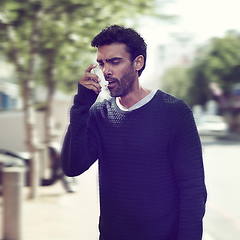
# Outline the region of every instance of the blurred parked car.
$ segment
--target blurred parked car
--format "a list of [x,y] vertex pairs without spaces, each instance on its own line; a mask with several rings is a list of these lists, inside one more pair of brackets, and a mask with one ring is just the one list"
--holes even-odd
[[203,115],[197,122],[197,128],[200,136],[212,136],[220,138],[227,138],[229,134],[229,126],[223,117],[215,115]]
[[[77,190],[77,183],[75,178],[65,176],[61,169],[60,164],[60,151],[56,144],[53,144],[48,146],[48,151],[51,161],[51,166],[50,177],[48,178],[41,178],[41,186],[48,186],[52,185],[60,179],[62,183],[64,188],[67,192],[76,192]],[[30,164],[29,154],[25,152],[17,152],[1,149],[0,150],[0,185],[1,187],[2,175],[1,168],[4,167],[24,167],[26,170],[26,176],[25,183],[26,181],[26,186],[29,186],[30,182],[29,164]]]

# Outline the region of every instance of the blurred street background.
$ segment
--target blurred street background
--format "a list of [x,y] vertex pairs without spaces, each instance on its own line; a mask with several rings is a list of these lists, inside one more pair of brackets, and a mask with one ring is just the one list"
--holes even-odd
[[[96,240],[98,236],[98,219],[99,215],[98,194],[97,163],[88,171],[75,179],[64,177],[59,166],[59,157],[61,146],[69,121],[69,112],[73,98],[77,90],[77,82],[89,64],[95,63],[96,51],[90,47],[91,39],[105,27],[111,24],[123,24],[139,31],[148,44],[148,54],[147,65],[141,77],[142,84],[148,88],[154,89],[158,88],[186,101],[193,111],[202,143],[208,198],[206,215],[204,219],[204,240],[240,240],[240,177],[239,173],[240,139],[240,19],[239,11],[240,4],[239,0],[194,0],[130,0],[122,1],[116,0],[108,1],[62,0],[56,1],[30,0],[2,0],[0,4],[0,239],[4,239],[6,224],[13,233],[17,232],[15,224],[19,223],[20,233],[13,240]],[[18,169],[24,170],[24,187],[18,182],[11,182],[14,178],[6,178],[8,170],[18,176]],[[5,210],[12,207],[19,213],[10,212],[9,219],[3,218]],[[99,96],[99,101],[109,96],[105,88]],[[12,187],[20,187],[22,191],[7,191]]]
[[[26,240],[76,240],[80,239],[87,240],[97,240],[98,234],[98,220],[99,214],[97,172],[97,164],[94,164],[90,170],[77,178],[77,191],[73,193],[67,193],[63,187],[62,183],[59,181],[52,185],[45,187],[41,187],[39,198],[32,200],[27,199],[29,190],[26,186],[24,189],[23,214],[23,239]],[[239,209],[240,195],[238,189],[240,178],[239,171],[240,163],[238,157],[240,153],[240,141],[233,139],[221,140],[211,137],[202,137],[203,150],[205,170],[208,193],[207,211],[204,220],[204,240],[238,240],[240,237],[240,207]],[[0,207],[0,217],[3,210]]]
[[240,164],[238,158],[240,151],[240,141],[232,140],[219,140],[209,137],[202,138],[203,147],[204,165],[205,167],[206,181],[208,192],[207,210],[204,221],[205,231],[216,240],[235,240],[240,239],[240,210],[239,206],[240,196],[238,189],[240,180],[239,171]]

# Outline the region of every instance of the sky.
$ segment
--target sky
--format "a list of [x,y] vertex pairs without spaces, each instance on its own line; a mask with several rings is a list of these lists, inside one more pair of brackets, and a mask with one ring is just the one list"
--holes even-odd
[[148,45],[148,56],[147,67],[142,76],[143,82],[149,82],[149,77],[153,73],[155,75],[162,74],[167,67],[162,65],[159,68],[159,60],[157,54],[157,46],[162,45],[171,45],[174,40],[173,35],[183,36],[187,36],[189,40],[185,46],[184,51],[186,47],[194,48],[198,45],[203,45],[210,39],[214,37],[223,37],[228,30],[236,30],[240,33],[240,0],[172,0],[173,3],[167,4],[164,9],[166,13],[176,15],[180,18],[174,25],[167,22],[157,21],[151,18],[144,18],[140,19],[140,33],[146,41]]
[[166,8],[167,12],[178,15],[180,18],[179,22],[174,26],[167,26],[174,31],[190,32],[194,34],[196,42],[201,42],[205,41],[210,38],[216,36],[223,36],[227,30],[234,29],[240,31],[240,0],[175,0],[173,4],[168,4],[168,7]]

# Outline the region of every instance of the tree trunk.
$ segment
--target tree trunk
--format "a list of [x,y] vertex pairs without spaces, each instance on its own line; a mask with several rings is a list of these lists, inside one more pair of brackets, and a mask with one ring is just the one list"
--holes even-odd
[[23,94],[22,96],[24,100],[24,120],[26,135],[26,140],[25,144],[27,149],[30,154],[30,187],[29,197],[32,198],[36,198],[38,195],[38,186],[40,185],[39,170],[38,148],[38,141],[36,129],[36,122],[35,111],[33,106],[31,97],[32,93],[31,81],[27,80],[25,80],[23,84]]
[[12,28],[10,24],[7,27],[8,39],[11,45],[11,50],[10,57],[15,66],[17,73],[18,79],[20,83],[23,102],[24,108],[24,122],[26,134],[26,146],[27,150],[30,154],[30,189],[29,198],[36,198],[38,194],[39,178],[39,173],[38,150],[38,142],[36,130],[35,125],[35,114],[33,106],[33,95],[34,83],[32,78],[33,76],[35,58],[36,52],[36,48],[38,37],[39,11],[36,11],[34,16],[32,18],[32,30],[29,36],[29,58],[28,62],[22,62],[19,51],[16,47],[15,40]]
[[46,105],[45,116],[45,142],[48,146],[52,139],[53,135],[52,134],[52,118],[51,120],[52,114],[52,108],[53,98],[55,91],[56,86],[55,81],[54,71],[55,67],[55,53],[53,50],[49,49],[44,55],[46,63],[46,68],[44,72],[45,72],[46,84],[48,92],[47,93]]
[[38,195],[38,187],[40,183],[40,179],[39,172],[40,174],[39,163],[39,158],[38,160],[39,150],[38,141],[36,133],[35,122],[36,122],[35,113],[33,107],[33,97],[32,99],[34,86],[33,76],[35,60],[36,55],[37,51],[37,46],[39,35],[39,27],[40,13],[40,9],[36,9],[36,11],[32,18],[32,29],[29,40],[29,57],[27,73],[27,81],[25,81],[24,88],[25,89],[27,98],[25,100],[25,123],[26,129],[27,139],[26,143],[30,153],[31,153],[30,174],[30,178],[31,190],[29,196],[31,198],[36,198]]

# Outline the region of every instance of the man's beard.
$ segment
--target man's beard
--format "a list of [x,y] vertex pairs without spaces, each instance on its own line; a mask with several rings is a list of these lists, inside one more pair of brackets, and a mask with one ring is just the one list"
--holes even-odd
[[120,80],[116,78],[106,77],[106,80],[112,81],[116,83],[116,86],[113,88],[108,88],[111,97],[122,97],[126,95],[130,92],[132,91],[136,76],[135,76],[133,68],[130,68],[129,72],[123,75],[121,79],[120,77]]

